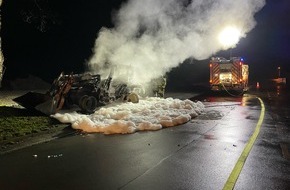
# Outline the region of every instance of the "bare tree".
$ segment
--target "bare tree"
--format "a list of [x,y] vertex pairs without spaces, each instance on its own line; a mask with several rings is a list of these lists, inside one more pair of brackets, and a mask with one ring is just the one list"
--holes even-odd
[[[1,40],[1,35],[0,38],[0,89],[2,85],[2,79],[4,74],[5,68],[3,64],[4,60],[4,57],[2,52],[1,43],[2,45]],[[1,14],[0,16],[0,31],[1,29]],[[0,0],[0,7],[1,9],[2,1],[2,0]]]
[[46,32],[53,25],[59,24],[60,22],[58,18],[58,14],[52,10],[52,8],[48,0],[31,0],[27,1],[25,6],[21,11],[21,13],[23,21],[34,26],[35,28],[41,32]]

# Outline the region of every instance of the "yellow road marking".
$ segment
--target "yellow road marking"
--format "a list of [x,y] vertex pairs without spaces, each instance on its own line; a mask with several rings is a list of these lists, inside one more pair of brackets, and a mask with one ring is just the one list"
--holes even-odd
[[226,183],[224,186],[223,190],[231,190],[233,189],[240,174],[246,160],[256,139],[259,134],[262,123],[264,119],[265,111],[265,107],[263,102],[262,99],[258,98],[259,102],[260,100],[261,107],[261,111],[259,119],[254,132],[250,138],[242,153],[239,158]]

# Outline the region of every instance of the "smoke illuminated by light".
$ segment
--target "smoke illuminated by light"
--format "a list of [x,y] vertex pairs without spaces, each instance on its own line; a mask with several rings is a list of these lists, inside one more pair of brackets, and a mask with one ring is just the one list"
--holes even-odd
[[224,47],[226,49],[232,47],[234,47],[239,41],[241,37],[241,31],[234,27],[226,27],[219,35],[218,37],[220,42]]
[[[149,0],[143,1],[133,0],[129,0],[123,3],[119,11],[113,17],[115,28],[102,28],[99,32],[95,44],[94,53],[91,57],[88,63],[90,70],[107,76],[110,70],[114,69],[114,74],[113,78],[123,80],[137,84],[144,84],[148,83],[153,79],[165,74],[189,58],[200,60],[206,59],[218,51],[228,48],[219,42],[218,37],[221,27],[226,24],[233,25],[240,29],[239,36],[243,37],[256,26],[254,16],[265,4],[265,0],[237,0],[233,1],[225,0],[209,0],[205,1],[195,0]],[[231,37],[231,41],[238,42],[239,38],[235,37]]]

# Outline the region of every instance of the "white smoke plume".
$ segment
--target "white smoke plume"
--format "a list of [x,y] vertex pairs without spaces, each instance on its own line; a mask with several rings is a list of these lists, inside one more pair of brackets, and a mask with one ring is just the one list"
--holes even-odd
[[125,77],[125,80],[133,83],[144,84],[155,78],[165,74],[188,58],[194,58],[200,60],[209,58],[213,54],[223,49],[229,48],[222,45],[218,39],[218,34],[226,27],[234,27],[238,29],[240,33],[240,38],[245,37],[247,33],[253,29],[256,23],[253,16],[265,5],[265,0],[161,0],[129,0],[122,4],[120,9],[114,16],[115,28],[102,28],[99,33],[95,43],[94,53],[89,61],[89,66],[91,70],[99,73],[108,73],[108,70],[114,69],[114,78],[118,78]]

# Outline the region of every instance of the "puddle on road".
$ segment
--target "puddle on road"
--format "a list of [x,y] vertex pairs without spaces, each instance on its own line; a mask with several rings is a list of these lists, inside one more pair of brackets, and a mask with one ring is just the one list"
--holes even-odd
[[211,140],[217,140],[217,138],[212,134],[205,134],[204,137],[204,139]]
[[199,116],[198,115],[198,119],[203,120],[218,120],[222,119],[222,118],[224,115],[225,114],[220,111],[216,110],[208,110],[210,111],[205,111],[205,113]]

